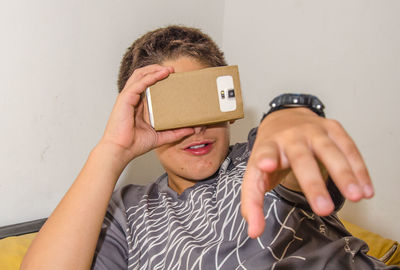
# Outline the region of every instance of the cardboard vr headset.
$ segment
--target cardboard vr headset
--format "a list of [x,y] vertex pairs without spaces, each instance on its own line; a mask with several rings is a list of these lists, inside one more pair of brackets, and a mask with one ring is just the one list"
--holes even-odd
[[206,125],[243,118],[244,117],[242,97],[238,70],[238,66],[224,66],[222,67],[214,67],[188,72],[172,73],[166,78],[147,88],[145,93],[149,122],[154,129],[158,131],[177,128]]

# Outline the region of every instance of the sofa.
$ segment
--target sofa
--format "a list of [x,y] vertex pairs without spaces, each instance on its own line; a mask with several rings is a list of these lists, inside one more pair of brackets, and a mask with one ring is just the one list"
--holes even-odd
[[[45,218],[33,221],[0,227],[0,270],[14,270],[19,269],[22,259],[30,244],[39,230],[46,220]],[[388,265],[400,265],[400,246],[398,242],[393,240],[384,238],[376,234],[344,220],[341,220],[349,232],[355,236],[365,241],[370,247],[368,254],[379,259]]]

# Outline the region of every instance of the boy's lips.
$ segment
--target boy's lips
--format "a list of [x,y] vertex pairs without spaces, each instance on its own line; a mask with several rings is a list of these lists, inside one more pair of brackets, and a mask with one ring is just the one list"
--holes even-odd
[[184,147],[184,151],[194,155],[203,155],[207,154],[211,151],[213,146],[213,142],[211,141],[200,141],[202,142],[198,142],[192,143]]

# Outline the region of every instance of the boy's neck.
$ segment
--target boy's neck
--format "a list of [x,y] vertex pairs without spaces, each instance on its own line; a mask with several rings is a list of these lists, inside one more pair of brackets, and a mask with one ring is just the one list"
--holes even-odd
[[195,185],[198,182],[195,180],[190,180],[168,174],[168,186],[173,190],[179,195],[183,193],[186,189],[191,187]]

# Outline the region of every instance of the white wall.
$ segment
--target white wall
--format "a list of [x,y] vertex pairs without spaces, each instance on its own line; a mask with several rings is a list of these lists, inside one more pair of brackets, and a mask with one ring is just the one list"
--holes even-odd
[[[22,0],[0,2],[0,121],[1,125],[0,162],[0,226],[48,216],[79,172],[89,152],[101,135],[116,95],[116,78],[120,58],[131,42],[141,34],[156,27],[174,23],[180,23],[202,28],[221,44],[230,63],[239,64],[245,98],[246,120],[240,120],[233,128],[233,141],[244,139],[249,127],[256,125],[269,100],[274,96],[285,91],[303,91],[317,94],[326,103],[328,116],[340,120],[359,145],[375,182],[377,194],[374,199],[353,205],[348,203],[342,212],[344,217],[388,237],[400,239],[400,227],[395,225],[400,217],[397,209],[399,184],[396,171],[400,132],[397,117],[400,113],[397,103],[399,99],[399,38],[400,20],[397,15],[400,2],[384,0],[380,1],[354,0],[326,1],[317,0],[221,1],[188,1],[182,0],[156,1],[42,0],[34,1]],[[151,154],[139,159],[127,169],[119,184],[130,182],[143,183],[153,180],[162,171]]]
[[[222,43],[223,7],[225,3],[211,0],[194,2],[182,0],[158,1],[154,0],[140,1],[59,0],[61,1],[41,0],[36,1],[23,0],[19,1],[0,1],[0,31],[1,35],[0,50],[0,121],[1,125],[0,156],[0,226],[45,217],[49,215],[79,172],[90,151],[102,134],[107,118],[117,94],[116,86],[117,74],[120,60],[127,47],[140,35],[157,27],[175,23],[199,27],[210,34],[217,42]],[[135,182],[143,182],[153,180],[153,175],[160,175],[160,167],[151,166],[154,162],[147,162],[152,156],[142,158],[128,171],[135,171]]]
[[357,143],[366,161],[376,188],[376,195],[373,199],[355,204],[347,203],[340,214],[348,220],[391,238],[400,240],[400,213],[398,209],[400,184],[398,171],[400,144],[399,106],[400,94],[400,19],[399,14],[400,2],[396,0],[373,1],[357,0],[324,1],[318,0],[282,0],[252,1],[226,0],[223,48],[230,62],[239,65],[245,100],[245,106],[249,117],[248,122],[239,122],[235,129],[238,134],[235,139],[243,139],[249,126],[256,125],[262,112],[266,110],[268,101],[276,95],[283,92],[307,92],[316,94],[325,102],[328,117],[338,119],[344,126]]

